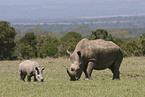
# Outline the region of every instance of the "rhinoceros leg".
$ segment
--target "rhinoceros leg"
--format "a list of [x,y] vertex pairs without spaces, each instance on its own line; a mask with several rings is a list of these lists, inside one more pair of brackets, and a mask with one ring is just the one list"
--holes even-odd
[[111,68],[111,70],[113,74],[113,79],[112,80],[116,79],[120,79],[119,75],[120,75],[119,69],[117,69]]
[[94,67],[94,62],[89,62],[86,70],[84,70],[85,76],[86,76],[85,80],[91,79],[91,75]]
[[112,80],[116,79],[120,79],[120,75],[119,77],[120,74],[119,69],[121,62],[115,62],[108,68],[112,71],[113,75],[113,79]]
[[27,77],[27,81],[30,82],[31,80],[31,76],[32,78],[31,74],[28,74]]
[[24,80],[26,75],[22,73],[22,70],[20,73],[20,80],[22,81],[26,81]]
[[34,82],[38,81],[37,80],[35,74],[34,77]]

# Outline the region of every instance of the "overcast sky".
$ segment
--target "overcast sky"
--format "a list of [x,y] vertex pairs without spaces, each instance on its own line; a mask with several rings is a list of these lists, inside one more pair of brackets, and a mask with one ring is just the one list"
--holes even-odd
[[75,18],[82,17],[93,17],[102,16],[121,15],[144,15],[145,13],[145,0],[0,0],[0,20],[7,19],[29,19],[34,18],[32,19],[55,18],[72,18],[77,17]]

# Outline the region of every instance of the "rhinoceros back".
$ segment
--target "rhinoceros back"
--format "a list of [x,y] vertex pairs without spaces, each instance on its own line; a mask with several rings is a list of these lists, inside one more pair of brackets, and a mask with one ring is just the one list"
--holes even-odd
[[111,41],[105,41],[101,39],[93,40],[84,39],[80,41],[77,45],[74,52],[75,53],[78,51],[80,51],[84,54],[91,54],[91,52],[93,56],[95,53],[101,53],[104,54],[102,53],[113,52],[118,52],[118,50],[121,50],[119,46],[118,46],[114,43]]
[[27,73],[27,74],[35,71],[35,67],[39,67],[38,63],[34,61],[27,60],[23,62],[19,65],[19,72],[22,71],[20,72],[26,73]]

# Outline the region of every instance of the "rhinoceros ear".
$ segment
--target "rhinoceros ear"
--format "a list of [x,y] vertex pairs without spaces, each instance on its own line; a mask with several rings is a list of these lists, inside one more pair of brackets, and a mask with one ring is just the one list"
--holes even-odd
[[77,53],[80,58],[81,56],[81,52],[79,50]]
[[67,55],[68,53],[71,57],[71,51],[70,53],[67,49]]
[[43,73],[43,71],[45,68],[44,66],[41,70],[41,73]]
[[38,75],[39,73],[40,75],[39,71],[37,67],[35,67],[35,69]]
[[41,70],[43,71],[45,68],[44,66]]

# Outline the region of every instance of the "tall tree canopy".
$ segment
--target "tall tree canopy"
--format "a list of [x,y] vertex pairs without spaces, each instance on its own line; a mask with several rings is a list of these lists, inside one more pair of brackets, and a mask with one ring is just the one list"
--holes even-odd
[[37,42],[36,39],[36,35],[32,32],[28,32],[30,33],[26,33],[25,36],[21,38],[19,42],[21,43],[20,52],[23,58],[25,59],[34,58],[32,57],[37,57],[37,53],[36,46]]
[[[59,43],[59,39],[58,41],[57,37],[52,36],[48,35],[47,34],[44,40],[43,39],[43,44],[42,42],[40,46],[39,44],[40,44],[37,40],[37,50],[39,50],[38,56],[42,58],[49,56],[50,57],[56,57],[57,55]],[[37,38],[40,38],[40,36],[37,36]]]
[[6,59],[7,59],[11,58],[14,50],[15,44],[15,42],[14,42],[16,34],[17,34],[14,28],[10,26],[10,23],[5,21],[0,21],[0,58],[1,60]]
[[97,39],[102,39],[107,40],[108,36],[108,32],[106,30],[102,29],[98,29],[94,31],[93,30],[90,36],[90,38],[94,40]]

